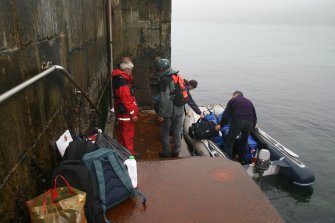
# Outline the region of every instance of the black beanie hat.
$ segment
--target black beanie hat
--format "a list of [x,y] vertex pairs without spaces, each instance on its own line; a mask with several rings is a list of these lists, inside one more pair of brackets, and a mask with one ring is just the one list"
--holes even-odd
[[194,88],[196,88],[198,84],[199,83],[195,80],[189,80],[189,85],[193,87]]

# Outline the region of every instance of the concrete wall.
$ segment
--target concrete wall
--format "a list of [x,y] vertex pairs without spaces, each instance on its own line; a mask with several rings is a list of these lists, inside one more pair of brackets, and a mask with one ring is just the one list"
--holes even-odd
[[[48,61],[62,66],[72,74],[75,80],[88,94],[95,104],[102,93],[102,89],[109,77],[106,27],[106,1],[76,0],[29,0],[23,1],[9,0],[0,2],[0,95],[17,85],[41,72],[42,63]],[[49,186],[50,174],[56,163],[54,141],[67,129],[71,129],[75,133],[86,132],[96,119],[96,115],[91,111],[91,107],[82,95],[75,95],[73,86],[56,71],[50,76],[17,94],[0,105],[0,134],[2,138],[0,142],[0,222],[27,222],[27,214],[25,206],[25,201],[41,193]]]
[[[75,94],[75,87],[57,71],[0,104],[0,134],[2,138],[0,142],[0,222],[29,222],[25,202],[46,190],[50,185],[50,174],[57,163],[55,142],[66,129],[70,129],[76,134],[87,133],[93,125],[107,116],[110,99],[110,68],[119,63],[121,56],[128,55],[132,57],[135,64],[134,76],[135,93],[140,106],[151,105],[151,96],[157,92],[157,80],[155,62],[156,57],[171,57],[170,39],[171,15],[171,0],[105,0],[101,1],[81,0],[28,0],[24,1],[8,0],[0,2],[0,95],[41,72],[43,63],[50,62],[54,65],[61,65],[72,75],[74,79],[103,114],[98,117],[82,94]],[[112,9],[110,20],[108,15],[109,5]],[[113,35],[107,34],[110,26],[113,30]],[[111,48],[113,53],[109,54]]]
[[122,55],[128,55],[132,57],[135,66],[134,71],[134,79],[135,93],[137,101],[140,106],[152,105],[152,96],[157,94],[157,74],[155,64],[156,57],[171,58],[171,42],[170,38],[171,28],[171,0],[122,0],[114,4],[112,17],[113,31],[112,37],[114,60],[114,64],[118,64]]

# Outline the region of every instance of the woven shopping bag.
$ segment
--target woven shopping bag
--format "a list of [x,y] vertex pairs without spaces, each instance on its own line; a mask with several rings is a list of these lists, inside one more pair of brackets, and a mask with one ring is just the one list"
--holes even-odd
[[[54,187],[50,189],[44,193],[26,202],[30,215],[31,223],[86,223],[84,208],[85,203],[86,199],[86,193],[75,188],[71,187],[64,177],[59,175],[54,178]],[[57,179],[60,178],[65,182],[66,186],[57,188]]]

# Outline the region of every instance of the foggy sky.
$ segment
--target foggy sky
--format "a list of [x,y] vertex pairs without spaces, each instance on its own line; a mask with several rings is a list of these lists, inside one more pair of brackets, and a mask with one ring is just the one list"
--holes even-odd
[[214,22],[237,23],[264,23],[287,24],[314,24],[335,25],[335,0],[172,0],[172,18],[173,22]]

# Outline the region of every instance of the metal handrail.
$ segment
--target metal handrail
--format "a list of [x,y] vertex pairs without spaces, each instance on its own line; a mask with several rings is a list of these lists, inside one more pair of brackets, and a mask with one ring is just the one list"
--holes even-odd
[[0,95],[0,105],[9,98],[29,86],[43,78],[57,70],[61,71],[62,74],[77,88],[81,91],[83,95],[88,101],[94,109],[100,116],[102,114],[101,113],[97,108],[95,105],[84,91],[75,81],[69,73],[62,66],[56,65],[54,65],[49,68],[38,74],[30,79],[26,81],[6,92]]

